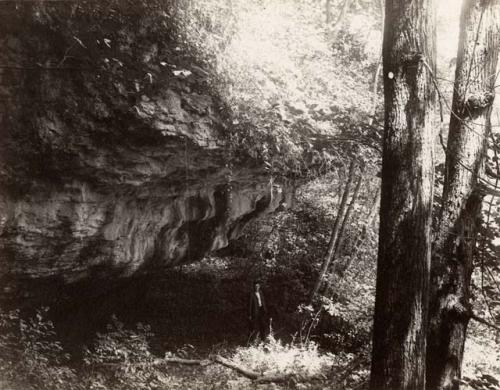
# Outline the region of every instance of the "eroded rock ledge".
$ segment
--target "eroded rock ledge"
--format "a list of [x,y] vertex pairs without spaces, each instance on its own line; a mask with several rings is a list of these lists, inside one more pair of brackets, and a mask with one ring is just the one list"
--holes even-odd
[[9,22],[0,27],[0,129],[0,251],[1,271],[5,274],[38,278],[55,276],[71,281],[92,277],[114,277],[130,275],[140,270],[151,270],[199,260],[208,252],[224,247],[250,219],[275,209],[285,200],[287,189],[270,182],[263,168],[254,162],[232,164],[226,139],[226,128],[220,103],[209,91],[205,82],[206,74],[172,37],[173,27],[160,30],[145,10],[139,9],[117,21],[95,13],[93,23],[101,25],[99,29],[93,28],[86,18],[87,9],[56,2],[52,4],[13,4],[2,5],[1,20]]

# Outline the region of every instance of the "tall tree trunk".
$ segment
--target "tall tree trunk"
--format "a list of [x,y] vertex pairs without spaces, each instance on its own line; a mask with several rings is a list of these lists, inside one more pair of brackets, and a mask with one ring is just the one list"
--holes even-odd
[[327,28],[330,24],[331,22],[331,0],[326,0],[325,5],[325,16],[326,24]]
[[425,358],[431,240],[430,236],[434,173],[433,160],[433,150],[434,138],[432,122],[434,111],[435,90],[431,79],[435,61],[435,5],[433,0],[386,0],[383,50],[385,114],[379,244],[370,388],[374,390],[389,389],[411,389],[420,390],[425,388]]
[[491,126],[490,119],[495,90],[496,71],[500,46],[499,19],[500,0],[465,0],[462,12],[454,91],[446,155],[446,169],[441,212],[436,229],[432,260],[431,279],[431,298],[429,320],[427,366],[427,381],[429,389],[458,389],[467,327],[470,316],[470,283],[473,266],[473,256],[478,227],[481,215],[482,195],[478,188],[478,180],[482,171],[487,143],[487,137]]
[[347,183],[346,183],[337,215],[332,231],[329,242],[327,251],[320,270],[318,277],[311,293],[310,300],[312,302],[320,288],[329,266],[334,252],[342,220],[346,211],[347,201],[354,176],[355,170],[355,160],[353,159],[350,164]]
[[[382,50],[380,50],[380,58],[378,61],[374,76],[372,90],[372,106],[370,111],[371,115],[369,121],[369,125],[373,125],[376,115],[377,111],[378,89],[380,74],[382,70]],[[384,0],[379,0],[379,4],[382,17],[382,26],[384,26],[385,21],[384,4]]]
[[332,258],[331,262],[333,262],[338,258],[345,236],[345,230],[348,223],[356,202],[358,197],[361,186],[363,180],[363,176],[362,171],[359,177],[352,195],[351,200],[347,209],[340,228],[338,235],[337,241],[335,244],[335,249]]
[[343,264],[338,274],[342,277],[350,266],[353,260],[357,255],[367,235],[368,231],[372,224],[377,212],[380,199],[380,190],[378,190],[376,195],[372,203],[372,206],[365,221],[366,221],[362,228],[361,232],[356,241],[353,247],[352,255],[348,259],[345,264]]
[[373,125],[376,115],[377,111],[377,107],[378,87],[379,83],[380,73],[382,69],[382,61],[379,61],[376,68],[373,81],[372,92],[372,104],[370,112],[371,116],[369,120],[369,125]]

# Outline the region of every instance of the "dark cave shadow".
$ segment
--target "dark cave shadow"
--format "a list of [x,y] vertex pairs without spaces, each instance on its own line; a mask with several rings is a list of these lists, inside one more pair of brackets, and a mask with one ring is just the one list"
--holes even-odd
[[173,351],[186,344],[191,344],[200,352],[209,352],[214,346],[227,345],[245,345],[248,341],[247,304],[248,292],[244,281],[236,279],[221,279],[211,275],[172,270],[159,275],[141,275],[113,282],[101,280],[90,283],[75,283],[68,285],[57,279],[16,281],[15,289],[11,290],[8,297],[3,297],[1,303],[3,309],[20,309],[23,318],[31,316],[41,307],[49,307],[47,315],[54,323],[57,333],[65,348],[75,357],[80,357],[84,347],[92,345],[98,332],[105,333],[114,316],[128,328],[134,329],[138,323],[149,325],[153,336],[150,341],[152,352],[161,356],[167,351]]

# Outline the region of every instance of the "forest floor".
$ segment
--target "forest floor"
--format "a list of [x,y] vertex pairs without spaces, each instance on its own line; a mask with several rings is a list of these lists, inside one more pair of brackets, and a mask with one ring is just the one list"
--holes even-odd
[[[298,335],[295,323],[287,323],[285,318],[273,304],[273,296],[266,297],[275,318],[272,337],[263,343],[250,342],[247,315],[248,285],[239,279],[215,279],[205,276],[175,273],[170,276],[158,278],[138,278],[101,295],[86,294],[78,289],[61,294],[60,290],[48,313],[54,322],[57,334],[66,350],[70,352],[74,361],[83,361],[85,346],[96,345],[96,340],[101,343],[94,351],[93,359],[100,363],[116,360],[123,351],[131,356],[137,354],[136,361],[148,361],[152,368],[147,374],[156,378],[159,388],[176,389],[356,389],[360,390],[366,387],[369,372],[368,345],[361,349],[351,348],[345,345],[322,346],[314,336],[309,338]],[[487,330],[473,325],[471,335],[467,340],[464,364],[465,389],[500,389],[497,382],[500,377],[500,345],[486,336]],[[93,383],[94,388],[111,389],[140,388],[144,379],[140,371],[135,371],[134,364],[127,360],[126,364],[106,373],[106,381]],[[280,375],[278,382],[260,383],[261,376]],[[165,359],[184,359],[188,363],[197,360],[197,365],[172,362],[165,364]],[[133,344],[146,334],[147,346]],[[133,387],[113,383],[116,378],[126,381]],[[0,389],[17,388],[0,383]],[[232,367],[220,363],[219,358],[225,359]],[[97,352],[109,350],[108,355]],[[248,378],[253,375],[259,378]]]
[[[367,375],[366,360],[357,359],[358,354],[340,349],[334,353],[320,347],[318,343],[297,335],[297,328],[273,303],[273,295],[266,295],[272,318],[272,334],[266,342],[251,341],[247,317],[250,284],[238,279],[222,279],[179,272],[158,278],[142,277],[131,280],[122,285],[99,294],[80,290],[77,285],[73,290],[54,288],[54,284],[49,284],[45,294],[40,295],[40,286],[33,287],[33,297],[27,292],[24,302],[30,302],[33,307],[38,307],[37,296],[41,301],[51,303],[47,314],[54,323],[56,332],[65,351],[69,351],[77,369],[85,358],[85,349],[100,344],[93,351],[98,364],[116,360],[121,350],[132,356],[138,351],[133,340],[147,333],[147,353],[137,358],[150,362],[172,358],[203,361],[203,364],[159,364],[153,372],[168,389],[244,389],[248,388],[271,389],[305,388],[310,389],[348,389],[350,384],[360,385]],[[111,376],[119,376],[133,383],[139,379],[121,366]],[[271,383],[260,383],[260,376],[277,375],[283,377]],[[110,380],[105,383],[105,389],[122,389]],[[236,365],[238,369],[213,361],[220,358]],[[31,308],[25,307],[22,311],[29,312]],[[110,354],[99,355],[104,350]],[[248,378],[255,374],[258,378]]]

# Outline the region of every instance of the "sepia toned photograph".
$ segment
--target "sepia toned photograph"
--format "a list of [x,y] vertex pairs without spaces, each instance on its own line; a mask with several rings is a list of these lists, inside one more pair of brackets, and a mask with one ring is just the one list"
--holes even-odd
[[500,85],[500,0],[0,0],[0,390],[500,390],[500,98],[494,98]]

